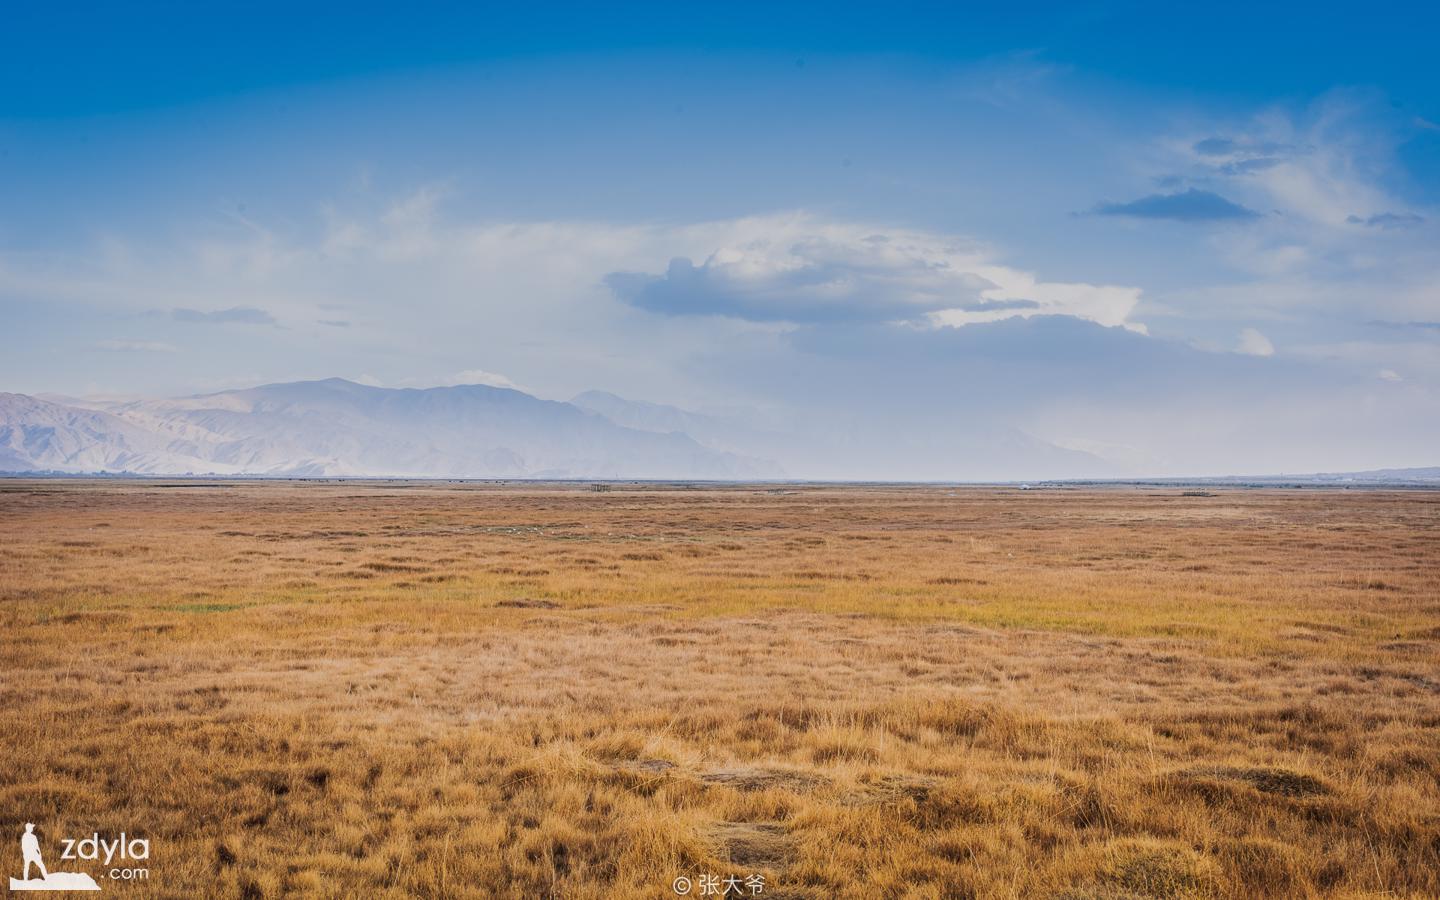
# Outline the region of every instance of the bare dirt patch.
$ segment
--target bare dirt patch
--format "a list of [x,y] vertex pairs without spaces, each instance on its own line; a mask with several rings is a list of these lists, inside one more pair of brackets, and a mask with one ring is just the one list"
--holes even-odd
[[790,863],[794,850],[794,842],[783,825],[778,823],[734,822],[720,822],[709,828],[708,835],[718,846],[719,855],[735,866],[749,871],[783,869]]
[[495,607],[506,608],[533,609],[553,610],[562,608],[561,604],[550,600],[534,598],[516,598],[500,600],[495,603]]
[[828,784],[828,779],[815,773],[798,770],[767,768],[739,767],[713,770],[699,774],[700,780],[710,785],[720,785],[748,792],[771,790],[782,790],[800,793],[812,791]]

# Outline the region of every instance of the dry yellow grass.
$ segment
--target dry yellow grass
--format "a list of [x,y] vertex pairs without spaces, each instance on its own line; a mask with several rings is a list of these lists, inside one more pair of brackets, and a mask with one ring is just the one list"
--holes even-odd
[[[1246,492],[1183,498],[1178,490],[1003,491],[926,488],[622,488],[603,494],[568,486],[0,481],[0,833],[36,821],[50,851],[55,836],[126,831],[152,839],[149,882],[106,884],[110,894],[183,897],[673,897],[672,879],[763,875],[765,898],[1440,897],[1440,495],[1417,492]],[[18,845],[0,841],[0,869],[18,876]]]

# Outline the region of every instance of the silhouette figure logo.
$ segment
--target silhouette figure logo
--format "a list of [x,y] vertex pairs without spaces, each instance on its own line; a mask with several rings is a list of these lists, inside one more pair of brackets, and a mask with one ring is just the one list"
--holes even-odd
[[[9,878],[9,889],[14,892],[23,891],[99,891],[100,887],[88,874],[75,872],[48,872],[44,864],[38,836],[34,832],[34,823],[26,823],[25,830],[20,839],[23,862],[22,878],[18,879],[13,877]],[[39,878],[32,878],[32,866],[38,873]]]

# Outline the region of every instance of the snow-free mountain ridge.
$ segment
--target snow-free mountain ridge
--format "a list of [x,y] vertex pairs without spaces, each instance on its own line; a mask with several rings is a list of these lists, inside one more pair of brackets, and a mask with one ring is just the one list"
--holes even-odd
[[762,478],[783,475],[774,465],[706,447],[684,434],[634,430],[567,403],[542,400],[516,390],[479,385],[394,390],[337,379],[276,384],[251,389],[172,399],[119,401],[45,400],[18,394],[0,394],[0,471],[173,474],[190,473],[312,476],[636,478]]

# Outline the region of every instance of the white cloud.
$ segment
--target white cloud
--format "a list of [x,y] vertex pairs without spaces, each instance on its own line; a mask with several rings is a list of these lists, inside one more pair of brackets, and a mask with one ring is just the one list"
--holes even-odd
[[376,387],[418,388],[449,387],[471,385],[483,385],[524,391],[528,390],[505,375],[480,369],[467,369],[439,377],[408,377],[397,379],[388,385],[382,380],[372,375],[362,375],[352,379],[358,383]]
[[935,314],[935,319],[943,324],[960,325],[976,322],[995,321],[1013,316],[1026,317],[1034,315],[1067,315],[1109,326],[1121,326],[1145,334],[1146,326],[1129,319],[1141,299],[1141,290],[1135,287],[1040,281],[1031,273],[1000,266],[983,265],[976,268],[976,273],[992,282],[995,286],[980,293],[983,299],[1000,303],[1012,300],[1029,300],[1038,304],[1033,308],[982,310],[950,310]]
[[179,349],[168,343],[159,341],[110,339],[97,342],[93,345],[95,349],[113,352],[155,353],[175,353]]
[[448,380],[451,385],[469,385],[474,384],[520,390],[520,385],[504,375],[479,369],[468,369],[456,373]]
[[1241,354],[1262,357],[1274,356],[1275,349],[1272,343],[1266,336],[1256,329],[1247,327],[1240,332],[1236,348],[1236,352]]
[[980,243],[959,236],[820,219],[811,215],[745,220],[727,242],[709,252],[698,265],[688,257],[670,261],[663,272],[618,272],[607,281],[619,296],[638,307],[663,314],[724,316],[755,322],[793,322],[891,321],[957,327],[969,324],[1036,315],[1067,315],[1109,326],[1123,325],[1143,332],[1143,327],[1128,320],[1141,297],[1139,288],[1044,281],[1030,272],[999,264],[993,252]]

